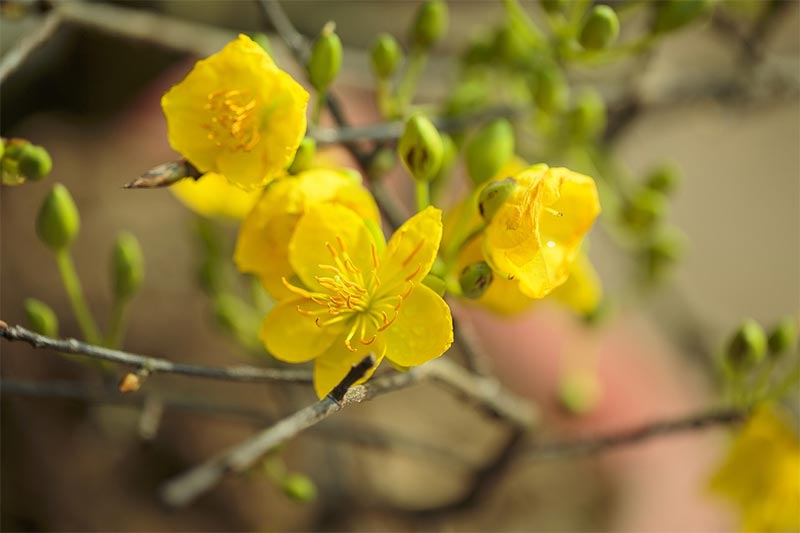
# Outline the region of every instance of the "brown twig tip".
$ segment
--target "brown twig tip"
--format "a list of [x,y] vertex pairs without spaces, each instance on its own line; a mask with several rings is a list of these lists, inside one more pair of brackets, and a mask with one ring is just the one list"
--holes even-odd
[[182,160],[161,164],[149,170],[141,176],[130,182],[123,185],[124,189],[139,189],[160,188],[169,186],[182,179],[188,178],[197,179],[203,174],[199,170],[186,160]]
[[353,366],[347,374],[337,386],[330,392],[328,396],[337,403],[341,403],[347,392],[354,384],[365,376],[375,365],[375,357],[371,354],[369,354],[360,361],[360,362]]
[[5,321],[1,320],[0,321],[0,331],[4,331],[8,329],[9,327],[9,326]]

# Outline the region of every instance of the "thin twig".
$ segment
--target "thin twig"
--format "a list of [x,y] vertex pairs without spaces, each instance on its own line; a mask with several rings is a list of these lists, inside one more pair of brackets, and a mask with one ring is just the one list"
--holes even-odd
[[639,444],[656,437],[706,429],[718,426],[734,425],[743,422],[749,415],[749,410],[741,408],[717,409],[716,410],[675,419],[647,423],[642,426],[613,433],[581,439],[558,442],[541,442],[532,444],[526,451],[529,459],[539,460],[600,453],[625,446]]
[[0,82],[4,81],[8,76],[22,64],[29,56],[34,51],[55,33],[62,21],[61,15],[57,12],[50,12],[44,18],[40,25],[31,32],[26,35],[0,59]]
[[318,402],[300,410],[247,440],[225,451],[213,458],[166,483],[160,491],[162,500],[170,506],[179,507],[186,505],[217,484],[227,472],[241,473],[253,467],[269,450],[293,437],[303,430],[318,423],[339,410],[350,401],[347,392],[351,385],[363,377],[376,364],[373,355],[368,355],[361,362],[354,366],[332,392]]
[[178,363],[163,359],[110,349],[82,342],[75,339],[57,339],[38,334],[19,326],[10,326],[0,321],[0,337],[10,341],[23,341],[36,348],[45,348],[64,353],[84,355],[90,358],[145,369],[150,373],[166,373],[223,380],[247,382],[266,382],[309,383],[313,380],[311,373],[303,370],[259,368],[245,365],[233,367],[215,367]]

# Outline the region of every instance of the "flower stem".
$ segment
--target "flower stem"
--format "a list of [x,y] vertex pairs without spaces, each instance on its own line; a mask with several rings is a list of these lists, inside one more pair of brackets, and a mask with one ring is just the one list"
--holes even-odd
[[105,346],[110,348],[117,349],[121,347],[122,342],[126,328],[126,306],[127,302],[116,298],[112,305],[110,324],[105,341]]
[[416,181],[416,191],[417,211],[420,212],[430,205],[430,182],[424,181]]
[[312,125],[319,126],[320,122],[321,112],[325,106],[326,102],[326,91],[317,91],[313,103],[312,114],[311,119]]
[[56,252],[56,258],[62,281],[69,298],[73,311],[78,323],[85,341],[91,344],[99,344],[101,341],[101,335],[92,315],[85,300],[81,284],[76,272],[73,260],[67,248]]
[[398,112],[405,113],[413,98],[416,91],[420,76],[427,62],[427,54],[424,50],[415,47],[411,50],[408,65],[399,84],[397,91],[397,98]]

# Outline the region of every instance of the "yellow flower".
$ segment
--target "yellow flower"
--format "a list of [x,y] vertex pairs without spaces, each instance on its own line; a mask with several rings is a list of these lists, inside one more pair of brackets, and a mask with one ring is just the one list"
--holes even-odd
[[710,489],[736,506],[740,514],[742,532],[784,532],[800,530],[800,441],[797,434],[773,407],[761,407],[752,416],[733,441],[726,457],[711,479]]
[[494,271],[507,278],[519,280],[519,289],[530,298],[542,298],[566,281],[569,276],[569,268],[577,256],[583,239],[600,212],[600,208],[596,186],[592,178],[563,168],[549,168],[545,165],[536,165],[521,172],[514,177],[517,187],[510,197],[497,211],[487,227],[484,242],[484,256]]
[[184,80],[170,89],[162,98],[161,104],[167,120],[170,145],[202,172],[218,172],[238,186],[250,190],[260,187],[281,174],[291,162],[306,129],[306,109],[309,95],[290,75],[278,68],[262,48],[245,35],[240,35],[220,52],[198,62]]
[[336,170],[319,168],[306,171],[294,176],[283,177],[271,183],[241,225],[234,255],[234,261],[240,271],[257,275],[265,288],[274,298],[281,299],[291,294],[282,282],[282,278],[292,279],[294,271],[289,261],[289,243],[299,219],[310,206],[322,203],[334,203],[350,208],[364,219],[370,221],[379,227],[380,219],[377,207],[369,192],[353,179],[351,175]]
[[373,353],[379,362],[385,357],[399,367],[417,366],[443,354],[453,342],[452,319],[449,308],[441,297],[422,283],[436,257],[442,234],[441,212],[430,206],[410,219],[398,229],[387,244],[379,233],[371,231],[358,214],[342,205],[324,203],[310,207],[298,223],[289,246],[289,260],[303,287],[284,281],[293,296],[278,303],[265,318],[260,335],[268,351],[283,361],[298,363],[314,360],[314,387],[319,397],[323,397],[344,377],[351,367],[368,353]]
[[185,205],[193,211],[205,217],[221,217],[241,220],[249,213],[259,198],[260,191],[246,191],[232,185],[220,174],[212,173],[206,173],[199,180],[185,179],[181,180],[170,186],[171,192]]

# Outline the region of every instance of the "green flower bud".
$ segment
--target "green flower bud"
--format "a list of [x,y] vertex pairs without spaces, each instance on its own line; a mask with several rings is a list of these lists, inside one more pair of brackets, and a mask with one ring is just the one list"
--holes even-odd
[[389,79],[395,72],[399,64],[403,57],[403,53],[396,39],[389,34],[383,33],[378,36],[371,49],[371,65],[376,77],[380,79]]
[[434,181],[441,180],[452,168],[456,160],[458,153],[458,148],[450,135],[443,133],[441,135],[443,152],[442,153],[442,162],[439,170],[434,178]]
[[24,303],[24,308],[29,328],[35,332],[45,336],[54,337],[58,336],[59,323],[57,317],[52,309],[45,303],[33,298],[27,298]]
[[595,138],[603,132],[606,126],[607,112],[604,100],[596,90],[586,89],[581,92],[578,97],[574,108],[569,112],[568,121],[568,125],[572,138],[580,140],[590,140]]
[[565,9],[568,4],[567,0],[540,0],[540,4],[544,11],[552,15],[564,13]]
[[505,25],[495,33],[493,47],[495,52],[500,59],[509,64],[514,64],[524,60],[530,56],[531,52],[527,42],[519,32],[509,25]]
[[302,172],[311,168],[316,154],[316,142],[313,138],[305,137],[299,145],[293,161],[288,170],[290,174],[296,174]]
[[679,29],[687,25],[710,9],[711,5],[710,0],[662,0],[654,2],[655,14],[653,29],[654,33],[665,33]]
[[656,190],[644,188],[636,192],[632,198],[627,202],[623,209],[623,216],[628,226],[635,231],[647,231],[653,228],[659,220],[663,219],[667,212],[669,203],[667,196]]
[[422,283],[435,292],[439,295],[443,297],[446,291],[446,285],[445,281],[441,278],[432,274],[428,274],[423,280]]
[[80,218],[78,210],[68,190],[63,185],[56,183],[45,199],[38,214],[36,222],[36,230],[39,237],[46,245],[54,251],[58,251],[68,247],[78,233],[80,226]]
[[120,300],[126,300],[135,294],[141,285],[144,274],[143,258],[141,248],[136,237],[127,232],[120,232],[117,237],[112,250],[111,261],[111,277],[114,296]]
[[478,205],[479,212],[484,221],[489,222],[497,211],[507,200],[512,194],[517,187],[517,182],[510,177],[502,180],[489,183],[484,187],[479,196]]
[[761,326],[752,319],[748,319],[739,327],[729,341],[724,352],[725,358],[725,362],[732,371],[736,372],[749,370],[762,361],[766,354],[767,350],[767,338]]
[[685,245],[685,239],[681,233],[673,229],[659,232],[655,234],[645,248],[643,257],[644,265],[648,278],[654,281],[658,281],[662,279],[664,275],[680,258],[683,252]]
[[398,143],[398,154],[400,159],[405,167],[415,180],[422,181],[430,181],[435,177],[441,166],[443,154],[443,148],[441,136],[435,126],[424,116],[420,114],[414,114],[406,123],[404,131]]
[[342,45],[338,36],[335,32],[335,24],[329,21],[323,28],[313,45],[307,68],[310,83],[318,91],[325,91],[338,74],[341,68],[342,60]]
[[285,477],[282,481],[281,487],[284,493],[289,497],[297,501],[304,502],[309,502],[314,500],[317,495],[317,490],[314,482],[304,475],[296,473],[291,473]]
[[484,183],[495,175],[514,155],[514,135],[513,128],[508,120],[501,118],[493,121],[480,129],[470,140],[465,149],[465,156],[468,173],[472,181],[477,185]]
[[385,148],[381,148],[370,161],[368,175],[372,178],[377,178],[381,177],[390,171],[395,166],[396,160],[396,156],[392,149]]
[[47,151],[43,147],[27,144],[20,152],[17,161],[18,172],[26,178],[35,181],[37,181],[50,173],[52,166],[52,161]]
[[478,299],[487,291],[493,280],[493,273],[490,267],[485,261],[481,261],[466,266],[459,275],[459,283],[464,297],[472,299]]
[[486,84],[474,80],[458,84],[452,92],[445,107],[445,114],[450,116],[467,113],[481,107],[486,103],[488,96],[488,90]]
[[579,40],[582,46],[588,50],[600,50],[608,48],[617,38],[619,34],[619,21],[616,12],[610,7],[606,5],[598,5],[593,8],[580,33]]
[[554,68],[539,71],[535,79],[533,95],[536,105],[541,109],[547,112],[553,113],[562,110],[566,105],[569,95],[568,85],[560,71]]
[[645,181],[646,186],[651,189],[667,194],[671,193],[676,187],[680,181],[680,171],[676,166],[669,164],[665,164],[654,169],[650,172]]
[[797,343],[798,335],[798,326],[796,317],[789,316],[781,320],[770,333],[768,337],[768,341],[769,353],[773,356],[777,356],[794,349]]
[[586,371],[575,371],[569,373],[563,377],[559,385],[558,397],[561,404],[568,412],[577,415],[587,414],[596,406],[600,397],[600,387],[596,376]]
[[415,20],[411,28],[411,41],[414,45],[423,49],[429,49],[442,39],[447,31],[448,25],[448,8],[446,3],[442,0],[428,0],[422,4],[417,12]]
[[2,138],[0,138],[0,158],[1,160],[5,153],[5,140]]

